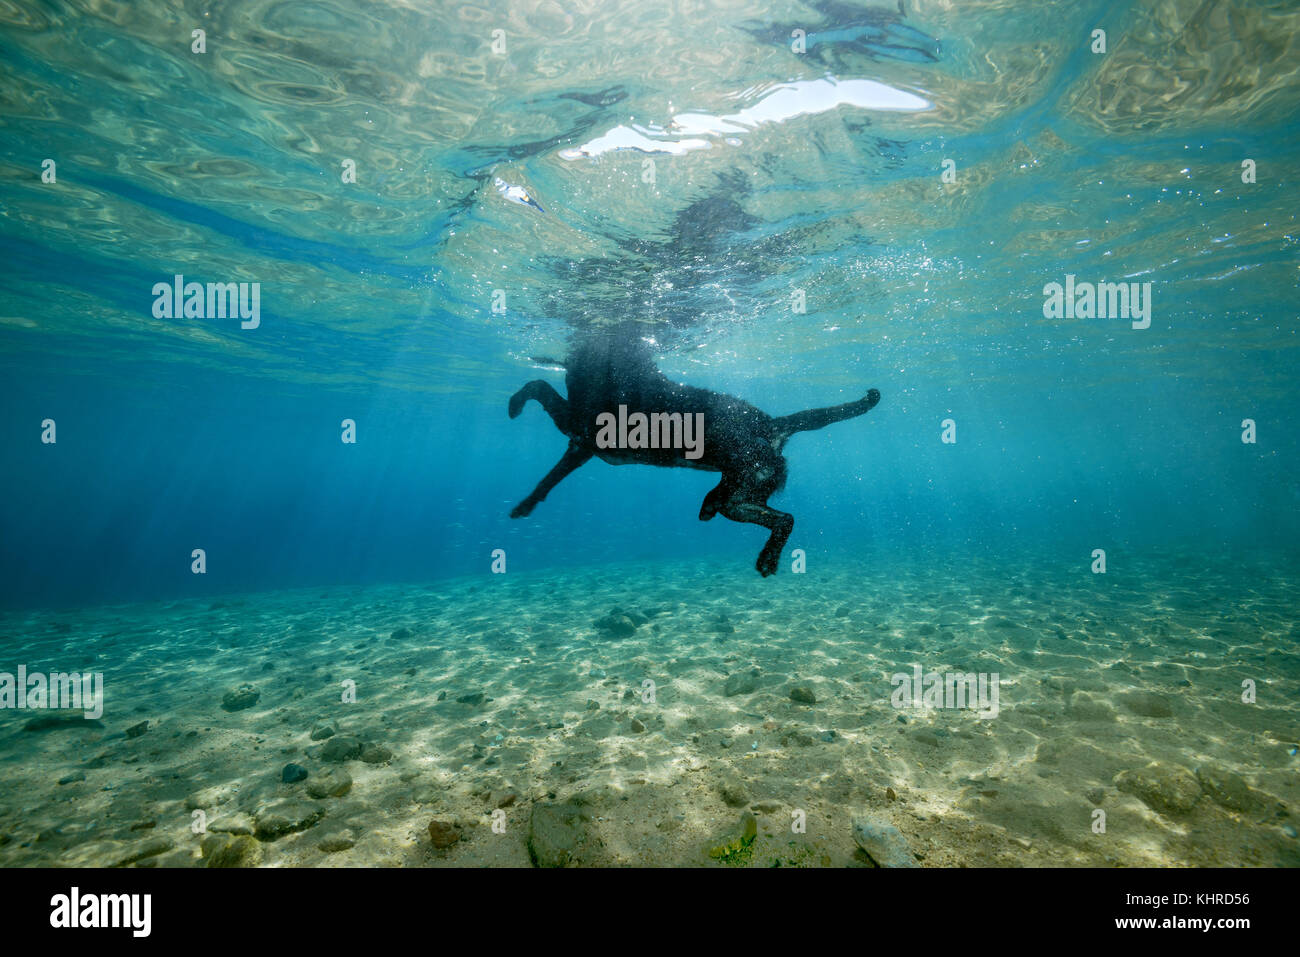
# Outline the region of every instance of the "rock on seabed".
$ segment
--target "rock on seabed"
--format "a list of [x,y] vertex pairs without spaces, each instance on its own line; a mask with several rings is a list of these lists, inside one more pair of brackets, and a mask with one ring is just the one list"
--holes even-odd
[[862,815],[855,815],[852,819],[852,832],[856,843],[880,868],[913,868],[919,866],[905,838],[896,826]]
[[585,841],[585,812],[579,806],[572,804],[534,804],[530,816],[528,840],[528,850],[533,863],[539,867],[564,867],[575,861],[575,857]]

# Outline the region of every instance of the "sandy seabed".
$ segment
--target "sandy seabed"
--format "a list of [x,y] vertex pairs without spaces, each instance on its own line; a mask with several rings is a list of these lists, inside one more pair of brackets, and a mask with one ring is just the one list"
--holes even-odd
[[[0,866],[872,866],[891,863],[855,838],[855,819],[888,836],[905,862],[926,866],[1300,865],[1294,809],[1300,790],[1299,580],[1265,564],[1217,568],[1166,554],[1127,563],[1125,574],[1091,575],[1086,562],[923,562],[762,578],[722,560],[633,564],[389,586],[303,589],[222,598],[88,609],[10,612],[0,617],[0,671],[102,671],[106,704],[100,721],[32,721],[50,712],[0,710]],[[999,713],[893,707],[891,675],[924,671],[998,674]],[[305,779],[285,782],[288,764],[306,771]],[[1243,702],[1244,681],[1254,682],[1256,701]]]

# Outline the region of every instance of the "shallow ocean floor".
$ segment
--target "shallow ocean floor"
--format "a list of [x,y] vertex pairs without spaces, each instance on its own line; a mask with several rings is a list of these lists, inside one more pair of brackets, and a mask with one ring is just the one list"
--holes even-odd
[[[759,577],[720,560],[630,565],[383,587],[306,589],[209,600],[0,615],[0,671],[103,671],[107,704],[101,721],[28,725],[48,712],[0,710],[0,865],[191,866],[507,865],[874,866],[854,838],[854,818],[897,836],[893,848],[922,866],[1299,865],[1300,731],[1300,579],[1265,563],[1212,566],[1166,555],[1144,559],[1121,575],[1044,562],[879,563],[864,571]],[[986,720],[970,710],[893,708],[891,674],[924,671],[998,673],[999,714]],[[300,765],[307,778],[285,783],[287,764]],[[1254,681],[1256,702],[1241,701],[1245,680]],[[355,682],[356,703],[343,703],[344,682]],[[743,817],[753,814],[757,835],[747,841]],[[207,835],[192,833],[198,810]]]

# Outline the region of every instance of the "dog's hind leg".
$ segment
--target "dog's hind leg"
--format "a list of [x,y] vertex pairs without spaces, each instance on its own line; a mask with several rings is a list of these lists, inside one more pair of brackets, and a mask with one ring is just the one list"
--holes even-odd
[[550,416],[561,431],[568,434],[568,418],[569,408],[568,403],[547,381],[538,379],[528,382],[509,399],[508,413],[511,420],[519,416],[529,398],[538,401]]
[[594,452],[581,447],[575,442],[571,442],[563,457],[538,484],[534,490],[518,505],[510,513],[511,518],[526,517],[549,493],[564,478],[591,458]]
[[792,515],[777,510],[765,504],[730,499],[719,509],[725,517],[737,522],[756,524],[770,529],[771,533],[756,562],[756,568],[764,578],[776,572],[781,553],[792,531],[794,520]]
[[774,422],[774,428],[778,434],[787,437],[796,432],[820,429],[831,424],[864,414],[872,409],[880,400],[880,392],[874,388],[869,390],[865,397],[857,401],[827,408],[812,409],[777,418]]
[[724,473],[717,486],[707,493],[702,503],[699,514],[699,520],[704,521],[712,520],[724,503],[735,491],[737,484],[734,478]]

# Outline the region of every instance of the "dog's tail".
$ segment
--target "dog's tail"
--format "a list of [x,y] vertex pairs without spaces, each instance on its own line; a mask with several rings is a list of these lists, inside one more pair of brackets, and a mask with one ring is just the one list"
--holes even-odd
[[796,432],[814,430],[864,414],[872,409],[880,400],[880,392],[873,388],[860,400],[832,407],[807,410],[776,418],[773,423],[779,439],[782,443]]

